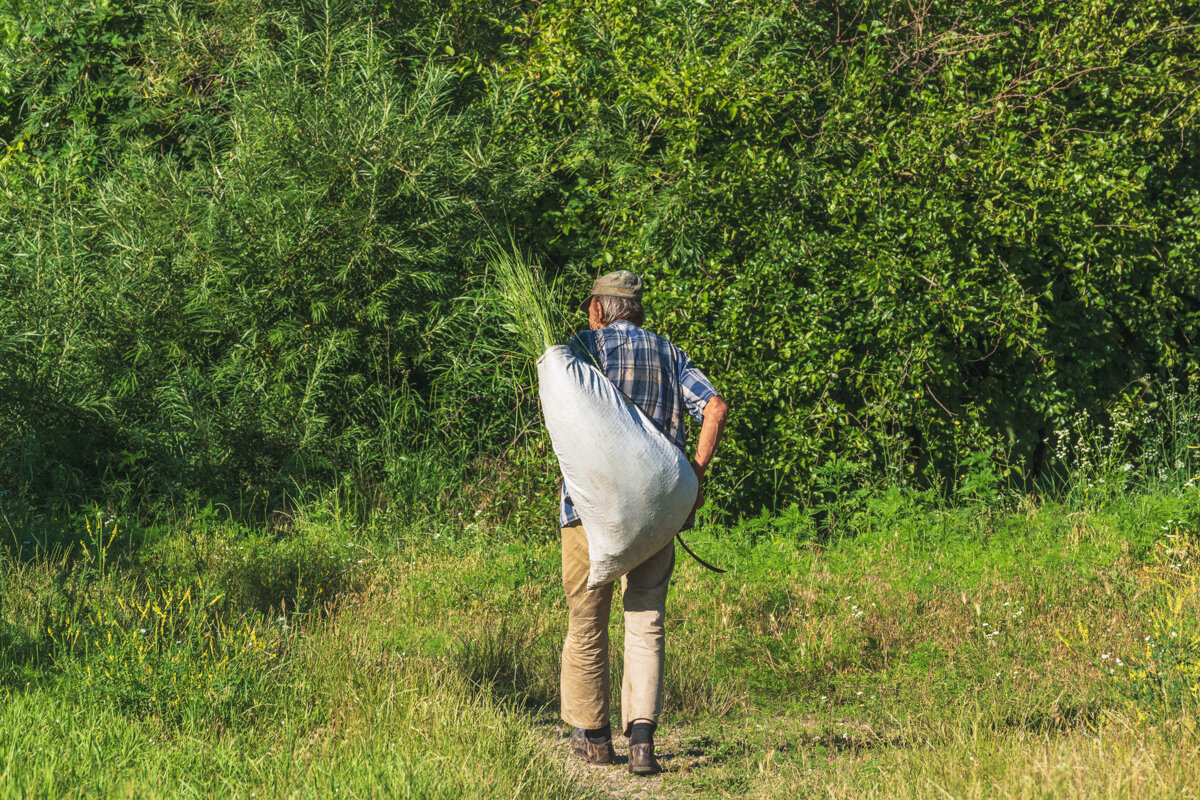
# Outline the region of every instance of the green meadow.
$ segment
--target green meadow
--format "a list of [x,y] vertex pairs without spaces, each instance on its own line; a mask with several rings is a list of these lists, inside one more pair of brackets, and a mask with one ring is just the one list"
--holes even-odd
[[100,516],[82,518],[82,529],[30,530],[8,517],[6,536],[28,538],[8,547],[2,563],[0,790],[4,797],[384,797],[628,797],[1151,797],[1186,796],[1199,777],[1200,632],[1197,569],[1200,492],[1130,492],[1091,508],[1016,500],[1002,509],[977,504],[950,508],[897,491],[868,498],[853,516],[830,528],[797,511],[697,529],[690,544],[729,572],[716,576],[681,556],[668,607],[667,713],[658,740],[666,772],[649,780],[572,762],[557,715],[557,657],[566,624],[554,530],[529,531],[444,520],[409,529],[380,518],[354,525],[330,507],[315,507],[285,531],[257,533],[210,514],[143,531]]

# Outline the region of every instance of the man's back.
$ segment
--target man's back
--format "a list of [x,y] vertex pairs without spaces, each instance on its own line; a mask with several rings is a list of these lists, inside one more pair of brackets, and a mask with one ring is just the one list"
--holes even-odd
[[[685,411],[699,422],[707,402],[718,393],[703,373],[693,365],[685,353],[666,339],[624,320],[618,320],[604,327],[577,333],[569,344],[579,357],[593,364],[682,451],[686,452]],[[560,524],[565,526],[579,518],[564,485],[560,508]]]
[[623,320],[619,320],[603,328],[578,332],[570,343],[579,355],[595,364],[631,402],[639,408],[683,451],[686,444],[685,411],[697,420],[701,420],[704,406],[717,392],[701,371],[694,366],[684,352],[664,338]]

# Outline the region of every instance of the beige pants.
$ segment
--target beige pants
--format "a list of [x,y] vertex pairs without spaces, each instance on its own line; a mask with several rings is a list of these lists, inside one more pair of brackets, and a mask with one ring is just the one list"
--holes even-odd
[[[590,564],[585,529],[579,522],[562,529],[563,582],[569,609],[568,630],[561,658],[561,716],[571,726],[587,729],[599,728],[609,723],[609,621],[613,583],[589,592],[586,587]],[[634,720],[644,718],[657,723],[662,704],[662,680],[665,648],[664,633],[665,600],[675,561],[674,541],[622,578],[625,636],[622,692],[622,728],[627,736]]]

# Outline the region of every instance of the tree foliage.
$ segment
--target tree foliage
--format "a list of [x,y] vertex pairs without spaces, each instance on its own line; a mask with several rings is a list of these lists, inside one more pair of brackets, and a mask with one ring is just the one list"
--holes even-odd
[[1200,14],[1184,0],[1028,0],[998,4],[735,0],[476,2],[181,2],[161,7],[86,0],[54,5],[22,0],[0,16],[0,279],[0,477],[38,498],[169,498],[192,492],[267,504],[300,485],[343,478],[384,487],[405,481],[410,458],[505,458],[545,477],[554,473],[545,449],[513,450],[530,403],[521,375],[499,356],[508,346],[483,273],[487,243],[511,234],[547,268],[582,289],[597,271],[627,266],[647,278],[650,326],[684,347],[709,373],[734,410],[715,490],[730,509],[819,499],[837,487],[879,478],[954,486],[968,452],[992,451],[998,466],[1033,480],[1054,465],[1046,442],[1076,414],[1152,402],[1158,388],[1196,377],[1200,263]]

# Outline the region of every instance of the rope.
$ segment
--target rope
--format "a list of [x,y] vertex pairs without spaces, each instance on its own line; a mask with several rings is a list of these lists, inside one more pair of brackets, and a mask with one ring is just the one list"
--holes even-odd
[[676,536],[680,544],[687,553],[697,562],[704,567],[716,573],[723,574],[726,570],[718,568],[701,559],[696,553],[692,551],[684,541],[681,536],[682,530]]

